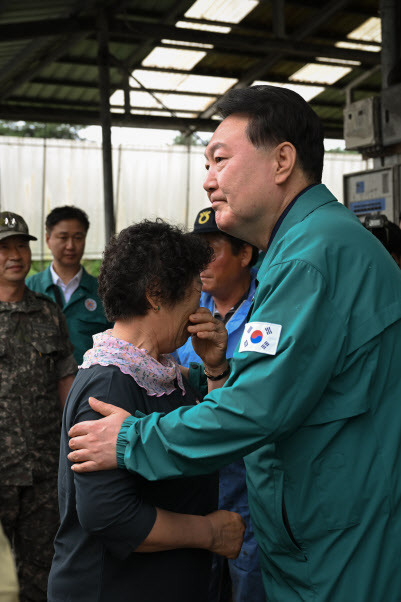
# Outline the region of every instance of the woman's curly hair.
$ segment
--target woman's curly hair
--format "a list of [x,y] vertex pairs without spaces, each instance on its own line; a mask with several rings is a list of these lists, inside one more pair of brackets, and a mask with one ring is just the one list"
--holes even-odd
[[152,308],[147,299],[146,294],[158,301],[170,306],[184,299],[189,287],[193,281],[212,259],[213,251],[201,237],[191,233],[185,233],[178,227],[171,225],[158,218],[156,221],[144,220],[128,227],[112,238],[105,249],[99,276],[99,292],[108,320],[113,321],[144,315]]

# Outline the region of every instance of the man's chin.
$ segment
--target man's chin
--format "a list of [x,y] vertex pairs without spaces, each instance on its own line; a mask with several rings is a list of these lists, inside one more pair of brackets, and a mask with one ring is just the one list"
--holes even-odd
[[211,279],[207,278],[208,279],[202,280],[202,292],[209,293],[212,287],[212,284]]
[[236,232],[235,226],[232,222],[232,220],[228,220],[223,217],[220,221],[216,219],[216,223],[220,231],[229,235],[236,237],[238,237],[238,233],[237,235]]
[[8,282],[14,284],[12,285],[17,285],[21,284],[22,285],[24,283],[28,272],[22,272],[24,273],[15,274],[11,276],[9,275],[7,279]]
[[231,215],[229,209],[227,212],[227,206],[223,205],[220,209],[220,205],[218,205],[215,211],[215,218],[217,227],[223,232],[228,233],[226,234],[231,234],[232,228],[236,226],[233,222],[233,216]]
[[60,261],[60,265],[61,265],[65,267],[77,267],[79,270],[80,262],[79,260],[78,262],[76,257],[74,258],[64,258]]

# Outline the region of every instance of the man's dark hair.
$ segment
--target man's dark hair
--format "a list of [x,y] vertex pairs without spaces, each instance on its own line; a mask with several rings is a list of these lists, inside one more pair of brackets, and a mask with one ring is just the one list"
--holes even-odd
[[[219,235],[223,236],[229,241],[233,255],[237,256],[245,244],[250,244],[242,240],[225,233],[221,232],[220,231]],[[252,266],[256,264],[259,255],[259,251],[257,247],[253,245],[251,245],[252,249],[252,254],[251,259],[247,267],[251,268]]]
[[45,224],[47,233],[49,234],[56,224],[64,220],[69,220],[74,219],[80,222],[84,227],[86,232],[88,231],[90,223],[87,214],[82,210],[74,206],[70,206],[66,205],[66,206],[57,207],[50,212],[47,216]]
[[144,315],[152,308],[145,294],[164,304],[171,306],[184,299],[192,282],[211,260],[213,252],[206,242],[194,233],[184,233],[180,228],[168,224],[160,219],[154,221],[144,220],[121,231],[119,235],[112,238],[105,249],[99,276],[99,292],[108,320],[113,321]]
[[322,125],[317,115],[300,95],[290,90],[276,86],[262,85],[241,89],[230,90],[219,102],[217,108],[223,119],[234,114],[244,114],[250,119],[247,128],[247,137],[255,147],[270,147],[285,141],[291,142],[296,148],[299,165],[311,184],[320,183],[322,175],[324,154],[324,139]]

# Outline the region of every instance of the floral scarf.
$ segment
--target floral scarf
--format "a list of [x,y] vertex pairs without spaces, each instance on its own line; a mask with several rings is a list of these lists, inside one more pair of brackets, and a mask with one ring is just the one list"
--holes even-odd
[[175,359],[169,354],[162,354],[157,362],[145,349],[137,348],[132,344],[112,336],[111,329],[93,336],[94,346],[85,353],[80,369],[86,369],[93,365],[100,365],[104,366],[113,365],[118,367],[122,373],[130,375],[140,387],[144,388],[149,395],[159,397],[165,394],[169,394],[176,390],[175,380],[184,395],[185,391],[179,366]]

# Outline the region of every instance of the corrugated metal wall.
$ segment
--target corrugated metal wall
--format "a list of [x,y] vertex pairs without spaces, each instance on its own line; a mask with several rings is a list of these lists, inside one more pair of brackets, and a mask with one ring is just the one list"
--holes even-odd
[[[2,211],[9,210],[23,215],[28,223],[30,230],[40,240],[32,243],[33,259],[50,258],[44,240],[44,221],[48,212],[55,207],[66,204],[74,204],[88,213],[91,225],[88,235],[85,258],[100,258],[104,245],[104,221],[101,152],[99,146],[92,143],[63,140],[49,140],[9,137],[0,137],[0,206]],[[189,154],[187,147],[177,146],[154,148],[124,146],[113,149],[113,159],[116,225],[118,231],[130,224],[145,218],[161,217],[169,221],[191,227],[197,212],[209,203],[202,186],[205,173],[204,168],[203,148],[191,147]],[[342,174],[366,169],[370,167],[358,154],[326,153],[323,181],[342,202]]]

